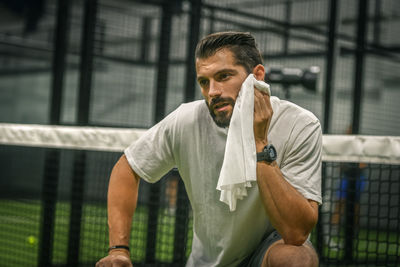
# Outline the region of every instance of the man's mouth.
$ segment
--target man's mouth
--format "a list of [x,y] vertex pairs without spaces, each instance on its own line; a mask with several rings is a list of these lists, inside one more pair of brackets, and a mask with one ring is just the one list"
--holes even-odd
[[215,104],[213,107],[213,109],[219,112],[224,111],[227,109],[228,109],[228,108],[230,104],[227,102],[222,102]]

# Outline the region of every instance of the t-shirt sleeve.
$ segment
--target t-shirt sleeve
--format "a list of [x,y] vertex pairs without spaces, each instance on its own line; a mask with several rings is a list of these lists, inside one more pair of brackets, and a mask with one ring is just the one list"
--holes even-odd
[[285,157],[281,165],[281,172],[288,182],[293,186],[307,199],[314,200],[320,204],[322,203],[321,190],[321,175],[322,139],[322,133],[319,121],[316,119],[306,124],[304,127],[294,129],[292,133],[293,138],[290,138],[287,148]]
[[175,110],[160,122],[147,131],[136,141],[124,150],[125,155],[131,167],[140,177],[148,182],[153,183],[159,180],[170,170],[175,166],[175,163],[173,149],[173,141],[175,122],[176,122],[177,110]]

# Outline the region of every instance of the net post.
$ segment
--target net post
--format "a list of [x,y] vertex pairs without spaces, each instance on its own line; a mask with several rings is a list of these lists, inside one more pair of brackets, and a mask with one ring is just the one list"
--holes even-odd
[[[45,150],[45,160],[44,175],[42,189],[42,205],[40,239],[40,245],[38,255],[38,266],[51,266],[53,246],[55,217],[58,189],[60,158],[60,150],[50,149]],[[50,124],[60,124],[61,105],[63,85],[65,69],[65,59],[67,54],[67,50],[71,4],[69,0],[57,0],[57,18],[55,32],[55,46],[53,54],[52,69],[52,84],[50,108]]]
[[[81,41],[81,53],[78,102],[77,119],[77,125],[88,125],[89,123],[91,90],[93,66],[94,53],[95,31],[97,15],[98,0],[84,0],[84,22]],[[79,264],[80,241],[81,225],[85,177],[86,159],[86,151],[76,151],[74,154],[74,161],[73,178],[71,188],[71,210],[69,230],[68,253],[67,266],[78,266]]]
[[[286,24],[285,22],[282,33],[283,37],[283,55],[286,56],[289,54],[289,50],[290,32],[290,26],[292,14],[293,5],[292,1],[287,1],[285,2],[284,3],[284,12],[285,14],[284,21],[288,22]],[[287,95],[289,96],[289,90],[286,91]]]
[[142,18],[142,25],[141,34],[142,34],[140,46],[141,52],[141,58],[142,64],[147,64],[149,61],[149,55],[150,53],[148,43],[151,37],[151,28],[152,18],[150,17],[146,17]]
[[178,263],[183,265],[186,261],[186,251],[188,228],[189,204],[188,198],[186,192],[183,181],[182,181],[177,170],[173,170],[173,176],[177,177],[178,181],[177,204],[175,227],[174,242],[174,263]]
[[358,216],[355,211],[356,201],[357,201],[356,197],[357,191],[357,181],[361,175],[359,167],[357,163],[351,163],[350,168],[355,172],[351,171],[352,175],[347,175],[348,184],[347,186],[345,210],[345,245],[344,247],[345,251],[344,256],[345,262],[353,262],[353,251],[355,234],[356,226],[357,228],[356,221],[356,216]]
[[[317,253],[319,256],[320,258],[323,254],[323,237],[324,239],[323,232],[323,226],[322,217],[323,217],[321,213],[322,213],[322,205],[319,205],[318,210],[318,214],[319,219],[316,226],[316,247]],[[321,175],[322,179],[321,183],[321,187],[324,191],[325,187],[326,167],[326,163],[322,162],[322,166]]]
[[146,263],[153,264],[155,263],[156,243],[158,219],[160,200],[161,187],[160,182],[151,185],[150,188],[149,193],[148,216],[147,240],[146,245]]
[[358,9],[357,32],[357,38],[355,54],[355,68],[354,73],[355,77],[354,81],[353,104],[352,129],[352,134],[359,134],[360,126],[360,118],[362,101],[363,89],[364,69],[364,65],[366,50],[367,25],[368,5],[368,0],[358,0]]
[[382,1],[378,0],[375,0],[374,10],[373,27],[373,43],[374,45],[379,46],[381,43],[381,24],[383,16],[382,15]]
[[[161,28],[161,33],[159,45],[158,58],[156,92],[154,122],[158,122],[163,119],[165,112],[166,99],[168,75],[170,47],[173,10],[173,3],[166,1],[161,5],[162,13],[160,24]],[[155,263],[156,241],[156,235],[158,220],[159,207],[161,187],[160,182],[151,185],[149,193],[149,205],[147,238],[146,251],[146,263]]]
[[194,61],[195,55],[195,51],[197,43],[199,39],[200,29],[201,16],[202,6],[202,0],[191,0],[190,17],[190,22],[188,25],[188,30],[189,34],[188,41],[188,53],[185,61],[186,66],[185,89],[184,96],[185,101],[192,101],[195,99],[196,79],[196,73]]
[[62,93],[63,87],[64,77],[66,66],[65,62],[66,62],[68,40],[69,28],[70,12],[71,6],[70,1],[66,0],[58,0],[57,15],[57,23],[55,35],[55,47],[53,55],[52,70],[52,88],[51,92],[50,113],[49,115],[50,119],[50,124],[56,125],[60,124],[61,112]]
[[173,12],[173,3],[166,1],[162,5],[161,28],[161,32],[159,44],[158,58],[157,75],[156,92],[155,105],[155,109],[154,118],[155,122],[160,122],[163,118],[165,113],[166,99],[168,79],[169,59],[171,38],[172,20]]
[[47,149],[45,155],[45,166],[43,183],[42,190],[42,204],[41,221],[40,242],[38,262],[38,266],[51,266],[52,258],[55,217],[57,199],[59,175],[60,155],[60,151],[53,149]]
[[73,176],[71,188],[71,211],[69,225],[68,253],[67,260],[67,266],[79,266],[79,252],[80,248],[81,228],[84,188],[86,160],[86,151],[77,151],[74,153]]
[[330,11],[328,25],[329,30],[328,35],[326,65],[325,93],[324,94],[324,108],[323,133],[326,134],[330,132],[331,111],[332,97],[332,88],[334,87],[335,73],[335,61],[337,54],[337,45],[336,36],[338,20],[338,0],[330,0]]
[[98,0],[84,0],[84,16],[83,18],[84,22],[81,40],[80,67],[79,87],[78,100],[77,121],[78,125],[84,126],[89,123],[90,104],[91,90],[93,68],[95,33]]

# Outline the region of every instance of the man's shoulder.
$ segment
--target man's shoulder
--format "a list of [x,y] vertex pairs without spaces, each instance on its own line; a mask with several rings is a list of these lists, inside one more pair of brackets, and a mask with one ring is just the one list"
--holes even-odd
[[196,120],[200,119],[205,113],[206,115],[207,107],[204,101],[204,100],[198,100],[190,102],[180,104],[180,105],[176,110],[176,111],[178,115],[178,120],[187,121]]
[[301,122],[305,124],[312,123],[319,123],[319,119],[310,111],[292,102],[286,100],[282,100],[277,97],[273,96],[272,98],[271,96],[271,102],[273,107],[274,115],[279,118],[285,118],[288,120],[292,120],[297,122]]
[[175,123],[179,128],[194,127],[197,125],[202,125],[209,120],[209,115],[208,108],[204,100],[197,100],[192,102],[182,103],[175,111]]
[[321,127],[319,119],[311,112],[304,108],[289,101],[281,100],[276,97],[271,97],[271,103],[273,107],[274,114],[271,123],[274,126],[271,130],[274,141],[276,142],[280,141],[284,143],[289,143],[298,142],[300,138],[305,138],[312,134],[316,134],[321,135]]
[[193,111],[200,110],[206,108],[206,105],[204,100],[197,100],[193,101],[180,104],[181,105],[177,108],[180,110],[185,111]]

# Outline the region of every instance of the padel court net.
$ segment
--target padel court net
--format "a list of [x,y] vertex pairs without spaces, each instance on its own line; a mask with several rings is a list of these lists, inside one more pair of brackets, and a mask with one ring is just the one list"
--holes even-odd
[[[1,168],[0,191],[0,266],[94,266],[95,262],[106,254],[108,243],[106,200],[109,175],[114,164],[122,154],[123,149],[140,136],[145,130],[134,129],[6,124],[0,124],[0,164]],[[400,137],[333,135],[324,135],[322,180],[323,203],[320,207],[319,221],[310,238],[319,253],[321,266],[399,266],[400,258]],[[130,245],[132,261],[138,266],[183,266],[190,252],[192,236],[192,215],[183,185],[176,170],[171,170],[160,182],[151,185],[141,181],[137,210],[133,220]]]

